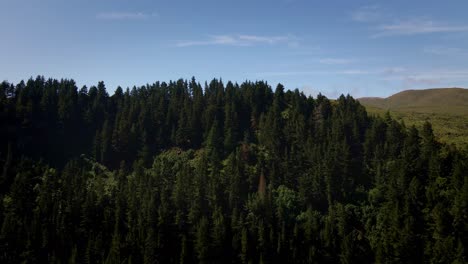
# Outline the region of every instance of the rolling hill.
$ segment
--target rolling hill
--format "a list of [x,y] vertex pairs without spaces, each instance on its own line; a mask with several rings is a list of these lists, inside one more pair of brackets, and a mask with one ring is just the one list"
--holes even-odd
[[420,126],[426,121],[432,122],[435,133],[439,140],[450,144],[454,144],[460,147],[464,147],[468,146],[468,89],[458,88],[435,88],[437,89],[415,90],[409,90],[403,91],[386,98],[370,97],[358,98],[359,102],[365,106],[369,113],[382,115],[388,111],[395,118],[403,121],[408,125]]
[[435,88],[437,89],[417,90],[409,90],[403,91],[386,98],[368,97],[358,99],[364,106],[371,106],[387,110],[400,111],[410,111],[422,113],[439,113],[462,114],[468,114],[468,89],[458,88]]

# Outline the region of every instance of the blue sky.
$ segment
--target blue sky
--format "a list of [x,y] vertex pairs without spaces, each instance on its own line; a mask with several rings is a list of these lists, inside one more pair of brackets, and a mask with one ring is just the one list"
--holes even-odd
[[279,81],[289,89],[298,88],[308,94],[314,95],[320,92],[332,98],[342,93],[356,96],[387,96],[402,90],[441,87],[468,87],[468,0],[439,1],[377,1],[339,1],[335,0],[323,1],[299,0],[239,1],[199,1],[61,0],[0,0],[0,79],[14,82],[38,75],[56,78],[73,78],[79,86],[94,85],[103,79],[110,94],[119,85],[123,87],[195,76],[201,82],[221,77],[224,81],[265,80],[275,87]]

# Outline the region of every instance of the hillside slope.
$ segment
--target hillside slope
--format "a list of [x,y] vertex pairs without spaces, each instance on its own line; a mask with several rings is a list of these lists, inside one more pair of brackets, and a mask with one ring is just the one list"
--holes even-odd
[[415,90],[409,90],[403,91],[386,98],[369,97],[357,99],[365,106],[371,106],[387,110],[400,111],[409,111],[423,113],[446,113],[460,115],[468,115],[468,89],[458,88],[435,88],[437,89]]
[[413,125],[420,127],[426,120],[433,124],[434,131],[439,140],[448,143],[452,143],[461,147],[468,146],[468,89],[458,88],[436,88],[438,89],[414,90],[409,90],[403,91],[386,98],[371,97],[359,98],[360,103],[364,105],[369,113],[378,114],[383,114],[389,111],[394,118],[404,121],[408,125]]

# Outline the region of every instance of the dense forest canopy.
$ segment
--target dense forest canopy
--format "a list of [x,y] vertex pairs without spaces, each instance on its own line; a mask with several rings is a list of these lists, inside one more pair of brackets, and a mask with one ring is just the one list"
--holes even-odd
[[286,90],[280,83],[274,90],[264,81],[237,84],[215,79],[203,86],[194,79],[161,82],[125,90],[119,87],[109,96],[103,81],[96,86],[78,88],[73,80],[54,80],[40,77],[16,84],[5,82],[0,84],[0,163],[2,170],[0,181],[0,263],[353,263],[466,263],[468,259],[468,152],[437,142],[429,122],[420,130],[395,121],[388,115],[384,117],[369,116],[361,105],[350,96],[341,96],[335,101],[320,95],[314,98],[295,90]]

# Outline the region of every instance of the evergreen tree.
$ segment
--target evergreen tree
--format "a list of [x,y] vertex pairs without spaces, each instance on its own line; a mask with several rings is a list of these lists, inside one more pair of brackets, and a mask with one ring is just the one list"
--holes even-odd
[[0,83],[0,165],[2,169],[0,180],[0,263],[171,263],[216,262],[249,263],[467,263],[468,205],[468,153],[464,150],[438,142],[430,123],[426,122],[420,129],[397,122],[388,113],[383,117],[368,116],[363,106],[349,95],[330,100],[320,94],[315,98],[306,96],[297,90],[288,92],[280,83],[274,91],[266,82],[260,81],[237,84],[214,79],[203,87],[194,79],[160,82],[124,89],[119,87],[109,96],[102,81],[95,86],[78,88],[73,80],[53,80],[40,76],[16,84]]

